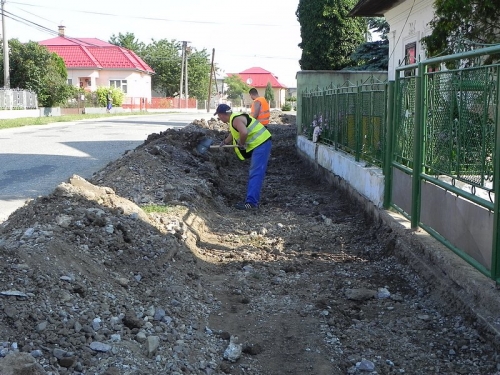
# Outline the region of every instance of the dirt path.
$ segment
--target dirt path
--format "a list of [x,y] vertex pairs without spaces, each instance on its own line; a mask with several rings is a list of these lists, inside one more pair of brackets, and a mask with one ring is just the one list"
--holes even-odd
[[[34,358],[32,369],[40,374],[292,374],[497,374],[498,350],[456,306],[445,305],[409,266],[399,263],[394,256],[395,234],[385,227],[368,222],[362,210],[339,192],[313,175],[309,166],[296,155],[294,124],[269,125],[273,136],[273,150],[259,211],[241,212],[231,207],[244,196],[248,163],[239,162],[231,150],[217,150],[200,156],[193,149],[204,136],[222,140],[225,129],[221,123],[199,124],[150,136],[146,143],[106,167],[92,179],[93,186],[77,178],[15,213],[0,229],[0,254],[5,261],[0,269],[1,291],[15,291],[23,295],[4,294],[0,299],[0,357],[0,375],[13,367],[8,358],[25,364]],[[20,353],[31,353],[28,359],[17,354],[13,342]],[[294,119],[278,115],[280,123]]]

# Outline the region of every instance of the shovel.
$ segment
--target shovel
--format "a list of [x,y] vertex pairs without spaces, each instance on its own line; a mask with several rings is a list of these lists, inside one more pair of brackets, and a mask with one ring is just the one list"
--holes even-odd
[[197,145],[196,149],[199,154],[204,154],[210,149],[233,148],[237,147],[237,145],[225,145],[221,146],[217,145],[212,145],[214,141],[215,140],[213,140],[209,138],[205,138]]

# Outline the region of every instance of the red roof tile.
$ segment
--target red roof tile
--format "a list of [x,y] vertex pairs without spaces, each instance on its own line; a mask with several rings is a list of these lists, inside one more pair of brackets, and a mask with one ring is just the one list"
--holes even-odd
[[250,86],[258,88],[266,87],[269,81],[273,88],[286,88],[286,86],[280,83],[277,77],[270,72],[262,68],[258,67],[253,67],[238,73],[229,73],[228,76],[233,75],[238,75],[245,82]]
[[40,45],[44,45],[52,52],[54,52],[62,58],[68,68],[127,69],[143,71],[149,73],[154,73],[153,69],[146,64],[143,60],[132,51],[94,38],[73,38],[57,37],[39,42]]

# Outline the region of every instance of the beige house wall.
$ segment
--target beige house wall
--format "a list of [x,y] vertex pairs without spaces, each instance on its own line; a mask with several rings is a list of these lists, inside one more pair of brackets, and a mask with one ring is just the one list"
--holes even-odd
[[151,75],[142,72],[127,70],[108,70],[86,69],[67,69],[68,73],[68,79],[71,79],[72,86],[79,87],[81,82],[84,88],[90,91],[96,91],[98,87],[102,86],[106,87],[110,87],[110,80],[127,80],[127,90],[126,97],[135,98],[151,98]]
[[421,39],[425,36],[429,35],[432,31],[429,24],[434,15],[433,0],[428,0],[412,1],[408,0],[395,7],[384,14],[386,21],[390,24],[389,43],[389,57],[390,55],[388,70],[389,75],[388,80],[395,80],[395,69],[399,67],[404,61],[405,53],[405,46],[416,42],[416,51],[417,61],[425,59],[426,53],[421,43]]

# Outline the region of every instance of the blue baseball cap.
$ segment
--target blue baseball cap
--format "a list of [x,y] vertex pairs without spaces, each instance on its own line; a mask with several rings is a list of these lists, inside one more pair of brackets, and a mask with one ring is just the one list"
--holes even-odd
[[226,104],[220,104],[217,106],[216,113],[215,111],[214,116],[218,114],[224,113],[228,113],[232,112],[231,107]]

